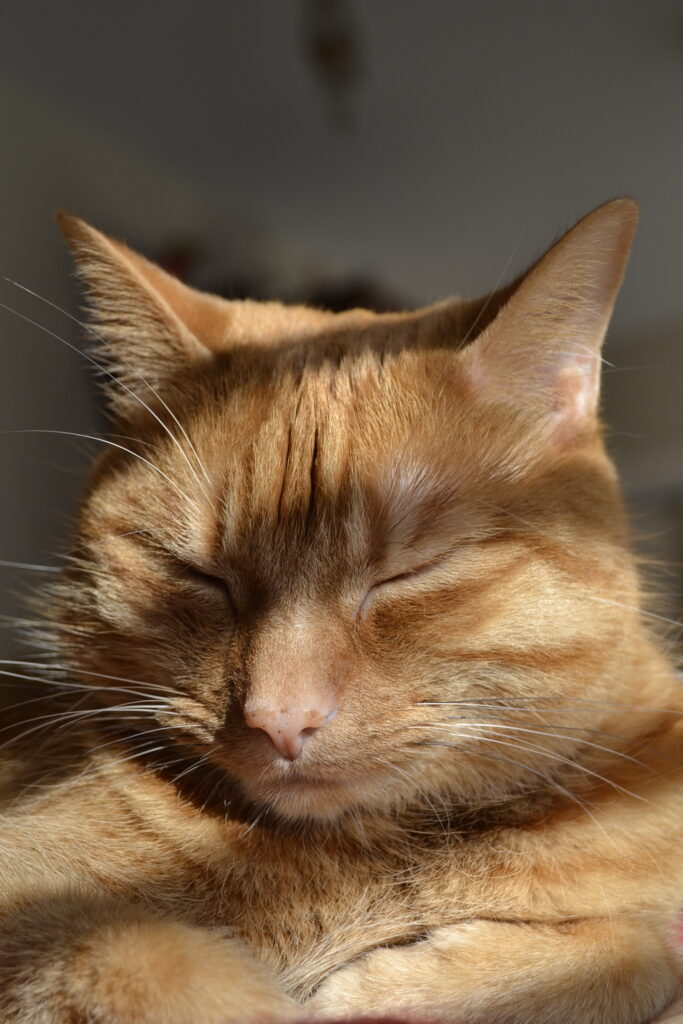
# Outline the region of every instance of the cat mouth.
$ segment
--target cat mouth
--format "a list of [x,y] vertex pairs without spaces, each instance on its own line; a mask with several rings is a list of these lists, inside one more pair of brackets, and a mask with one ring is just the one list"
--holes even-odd
[[253,794],[259,804],[267,806],[278,815],[287,820],[295,821],[307,820],[332,821],[359,802],[353,784],[337,781],[317,779],[313,777],[297,777],[299,778],[283,779],[272,783],[260,793]]
[[291,790],[301,791],[308,790],[314,791],[315,790],[338,788],[344,784],[338,780],[332,780],[311,776],[297,775],[299,776],[285,776],[275,780],[273,784],[279,789],[284,792]]
[[264,804],[288,818],[312,817],[317,818],[325,818],[336,817],[343,808],[357,803],[357,780],[343,776],[332,778],[286,771],[266,780],[262,779],[256,785],[253,780],[243,782],[246,793],[259,804]]

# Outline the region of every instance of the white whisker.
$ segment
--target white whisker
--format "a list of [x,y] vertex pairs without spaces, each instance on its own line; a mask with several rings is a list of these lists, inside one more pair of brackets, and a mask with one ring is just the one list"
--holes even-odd
[[[99,371],[110,377],[113,381],[130,395],[155,419],[177,447],[187,463],[197,482],[203,490],[205,497],[210,500],[210,496],[204,487],[181,444],[165,422],[146,404],[144,400],[108,369],[100,364],[90,355],[35,320],[19,312],[6,304],[0,302],[0,307],[11,313],[64,344],[73,351],[90,362]],[[87,330],[97,339],[104,342],[100,335],[87,325],[53,303],[8,277],[4,277],[5,281],[52,306],[67,316],[80,326]],[[132,372],[138,376],[167,410],[181,429],[210,485],[211,482],[200,460],[185,431],[181,426],[175,416],[147,381],[134,370]]]
[[[46,679],[45,677],[0,669],[0,676],[57,686],[69,689],[73,689],[91,692],[95,691],[124,693],[149,699],[154,698],[158,700],[168,702],[168,698],[154,693],[116,686],[97,686],[57,679]],[[9,659],[0,663],[7,664]],[[92,673],[99,676],[104,674]],[[104,678],[118,678],[104,676]]]
[[172,731],[178,728],[176,725],[165,725],[134,733],[129,736],[119,737],[88,749],[88,753],[92,754],[116,744],[122,744],[127,745],[131,743],[138,742],[142,737],[157,733],[164,731]]
[[476,698],[463,698],[453,701],[420,701],[418,706],[428,706],[441,707],[452,706],[465,708],[489,708],[501,710],[529,710],[532,703],[538,703],[542,706],[538,710],[546,711],[548,703],[555,702],[560,705],[553,710],[575,713],[592,713],[594,708],[615,709],[620,711],[647,712],[662,714],[683,715],[683,708],[664,708],[659,706],[645,705],[635,705],[609,701],[602,701],[580,698],[555,696],[549,697],[537,696],[539,697],[512,697],[503,699],[521,703],[523,707],[517,708],[510,704],[501,702],[489,704],[478,703]]
[[[24,721],[19,726],[36,722],[40,723],[22,732],[17,736],[13,736],[0,747],[2,749],[20,742],[28,736],[36,732],[57,724],[57,731],[61,731],[68,726],[73,724],[77,725],[95,716],[106,712],[115,713],[132,710],[127,704],[80,711],[62,711],[47,715],[38,716]],[[137,707],[133,709],[143,714],[151,714],[155,711],[164,710],[164,714],[169,714],[168,710],[155,707],[147,708]],[[1,733],[16,728],[18,724],[12,723],[0,729]]]
[[[581,737],[561,735],[555,732],[550,732],[533,727],[529,728],[516,724],[505,724],[498,722],[481,722],[463,719],[457,719],[457,725],[441,724],[417,725],[413,728],[452,728],[459,729],[463,727],[473,726],[479,729],[485,729],[527,733],[565,741],[570,739],[584,747],[589,747],[630,762],[639,767],[645,768],[658,777],[664,779],[663,775],[651,766],[631,755]],[[581,764],[571,761],[583,771],[588,771]],[[681,764],[681,762],[674,760],[674,764]],[[601,732],[598,730],[591,730],[595,732]],[[624,739],[627,737],[615,737]]]
[[[564,756],[541,745],[535,744],[523,739],[518,739],[514,742],[488,736],[480,736],[476,738],[487,742],[491,742],[537,753],[552,760],[592,777],[624,794],[647,804],[652,802],[629,790],[610,779],[570,758]],[[493,724],[472,722],[466,723],[477,729],[496,729],[500,727]],[[433,726],[433,728],[444,729],[453,729],[460,739],[468,739],[457,731],[462,725],[456,726]],[[476,755],[479,751],[475,748],[469,751]]]
[[0,560],[0,566],[8,568],[44,572],[53,572],[57,573],[61,571],[61,567],[29,563],[7,560]]
[[[477,755],[483,758],[516,766],[542,780],[543,784],[559,792],[579,807],[592,820],[595,825],[616,848],[616,841],[606,830],[589,808],[588,804],[547,774],[524,763],[501,755],[494,755],[477,749]],[[437,741],[426,741],[421,745],[446,747],[463,753],[472,754],[471,747]],[[514,746],[514,744],[492,739],[484,736],[484,742],[500,743],[501,745]]]
[[135,759],[139,757],[145,756],[167,749],[162,745],[159,745],[138,751],[126,757],[110,759],[107,763],[107,767],[108,769]]
[[219,747],[218,745],[213,747],[205,754],[194,762],[189,767],[182,771],[171,780],[172,784],[175,784],[181,778],[200,767],[203,764],[207,762],[210,757]]
[[169,484],[190,506],[194,508],[194,500],[187,495],[170,476],[149,460],[123,445],[99,436],[77,432],[52,429],[29,428],[27,429],[17,429],[1,430],[0,434],[44,434],[73,437],[98,442],[118,449],[138,459],[165,479]]
[[[174,688],[166,686],[162,684],[145,682],[145,681],[98,672],[90,669],[79,669],[72,666],[65,666],[49,663],[41,663],[11,659],[0,659],[0,664],[8,664],[70,673],[85,674],[99,678],[109,679],[114,681],[128,683],[164,691],[177,695],[181,692]],[[136,691],[129,691],[136,694]]]
[[585,597],[590,600],[600,603],[611,605],[622,609],[636,612],[641,615],[679,628],[683,628],[683,622],[677,621],[655,613],[647,611],[641,608],[613,600],[596,596],[597,595],[586,594]]
[[[4,276],[6,282],[28,294],[62,314],[101,343],[106,345],[106,341],[92,326],[76,317],[68,311],[53,301],[11,278]],[[134,374],[151,392],[169,414],[180,430],[187,442],[208,484],[212,487],[212,482],[193,445],[184,427],[173,411],[155,389],[144,376],[127,362],[123,362],[124,366]],[[99,364],[87,353],[83,352],[75,346],[69,346],[86,358],[98,369],[108,374],[117,384],[125,389],[158,419],[155,415],[136,393],[129,390],[126,385],[107,369]],[[165,424],[160,419],[159,421],[169,435],[173,437]],[[66,339],[60,339],[67,344]]]

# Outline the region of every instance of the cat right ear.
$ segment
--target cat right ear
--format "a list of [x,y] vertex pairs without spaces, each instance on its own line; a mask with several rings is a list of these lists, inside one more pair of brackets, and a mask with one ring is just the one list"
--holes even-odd
[[[206,360],[224,347],[229,318],[225,301],[190,288],[120,242],[110,238],[82,220],[65,212],[58,212],[55,219],[75,257],[77,273],[84,287],[90,311],[89,321],[92,335],[103,342],[103,349],[96,358],[131,391],[139,391],[143,379],[155,389],[161,388],[183,369]],[[113,387],[109,394],[115,411],[122,413],[135,401],[124,389]]]

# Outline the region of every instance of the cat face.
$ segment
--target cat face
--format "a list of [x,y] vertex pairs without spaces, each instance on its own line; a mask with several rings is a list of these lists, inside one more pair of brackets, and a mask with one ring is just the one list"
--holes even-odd
[[[561,765],[578,744],[576,701],[604,697],[619,676],[619,650],[629,625],[613,602],[634,604],[635,579],[613,469],[603,450],[596,415],[600,347],[635,225],[634,204],[622,199],[590,214],[515,285],[478,303],[451,302],[405,315],[331,314],[270,304],[230,303],[190,291],[138,256],[74,218],[61,219],[94,304],[96,331],[106,346],[117,432],[96,467],[78,525],[79,557],[62,581],[56,615],[63,651],[143,752],[141,741],[189,757],[232,780],[250,803],[289,819],[335,819],[359,807],[383,812],[405,805],[494,802],[552,775],[553,766],[528,736],[529,706],[551,708],[558,728],[544,745]],[[134,684],[134,699],[126,698],[105,677]]]

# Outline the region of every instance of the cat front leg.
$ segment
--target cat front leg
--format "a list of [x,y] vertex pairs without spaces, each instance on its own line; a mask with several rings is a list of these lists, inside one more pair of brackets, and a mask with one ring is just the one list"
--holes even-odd
[[4,916],[0,923],[0,1020],[5,1024],[196,1024],[227,1024],[231,1022],[281,1022],[306,1014],[281,988],[272,974],[240,944],[222,933],[153,914],[144,907],[67,898],[54,900]]
[[595,1024],[646,1024],[674,998],[680,984],[674,961],[657,929],[638,919],[613,918],[548,925],[484,921],[472,921],[435,930],[427,939],[406,947],[376,949],[326,978],[307,1005],[315,1014],[332,1017],[364,1013],[402,1013],[428,1019],[476,1024]]

